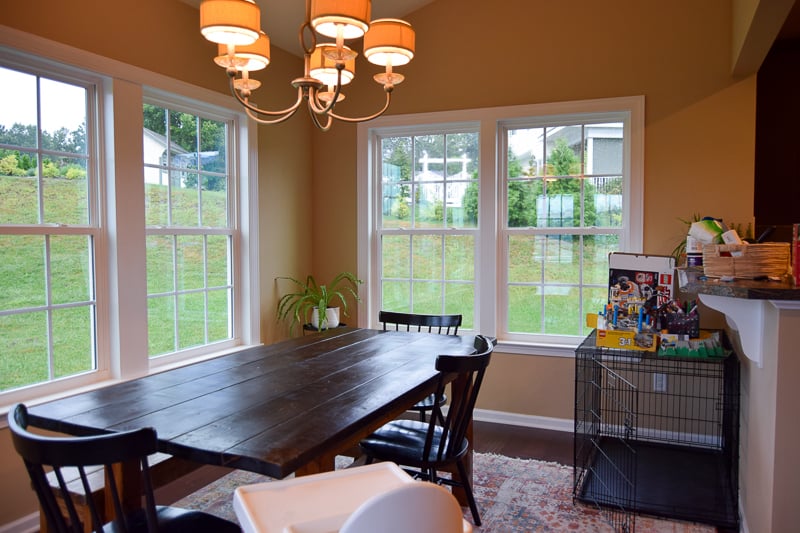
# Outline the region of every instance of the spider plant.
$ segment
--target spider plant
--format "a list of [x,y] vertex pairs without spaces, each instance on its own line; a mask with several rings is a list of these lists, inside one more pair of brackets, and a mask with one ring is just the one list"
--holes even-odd
[[348,297],[352,297],[356,301],[360,301],[357,291],[358,287],[363,281],[357,278],[351,272],[341,272],[334,277],[329,284],[318,284],[313,275],[308,275],[305,282],[291,277],[278,277],[277,280],[286,280],[292,283],[295,291],[284,294],[279,300],[277,306],[277,316],[279,320],[290,320],[289,330],[291,335],[295,326],[308,323],[310,315],[314,308],[318,308],[317,323],[312,325],[319,330],[323,330],[327,308],[340,307],[344,316],[348,316]]

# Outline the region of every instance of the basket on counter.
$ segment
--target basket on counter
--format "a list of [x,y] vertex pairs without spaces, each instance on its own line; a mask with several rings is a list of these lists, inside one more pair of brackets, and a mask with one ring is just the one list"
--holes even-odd
[[720,245],[712,244],[703,245],[703,267],[705,275],[714,277],[731,276],[738,278],[753,278],[765,276],[772,276],[781,277],[790,272],[790,243],[764,243],[760,244],[724,244]]

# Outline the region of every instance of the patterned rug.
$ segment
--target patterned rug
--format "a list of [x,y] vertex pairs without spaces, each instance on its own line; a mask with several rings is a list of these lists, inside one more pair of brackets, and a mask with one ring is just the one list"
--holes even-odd
[[[484,525],[474,529],[475,533],[593,532],[612,533],[613,529],[597,509],[572,503],[573,467],[533,460],[515,459],[493,454],[475,453],[473,465],[474,492]],[[176,506],[203,510],[236,521],[232,506],[232,493],[238,485],[270,481],[266,476],[236,470],[177,502]],[[716,528],[704,525],[639,516],[636,520],[636,531],[643,533],[714,533]],[[346,466],[346,458],[338,458],[337,467]],[[467,509],[464,516],[471,522],[471,515]]]

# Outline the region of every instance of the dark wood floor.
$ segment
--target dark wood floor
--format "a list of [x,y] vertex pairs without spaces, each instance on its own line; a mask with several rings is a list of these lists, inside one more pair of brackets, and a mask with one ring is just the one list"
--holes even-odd
[[573,451],[573,432],[557,431],[476,421],[474,425],[474,431],[473,444],[476,451],[486,453],[494,453],[511,457],[557,462],[561,464],[572,466],[574,460]]

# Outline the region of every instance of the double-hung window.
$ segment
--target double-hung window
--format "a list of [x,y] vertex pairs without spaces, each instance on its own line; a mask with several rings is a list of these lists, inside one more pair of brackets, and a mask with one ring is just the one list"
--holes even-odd
[[471,328],[473,321],[472,310],[475,297],[475,252],[478,235],[478,132],[475,126],[457,126],[452,128],[439,127],[426,133],[422,127],[412,134],[404,134],[400,131],[384,133],[375,138],[381,155],[376,191],[380,205],[376,222],[376,239],[380,276],[380,302],[383,309],[424,314],[440,314],[463,313],[463,328]]
[[60,71],[8,62],[0,65],[0,272],[0,391],[42,383],[94,371],[98,366],[96,332],[98,327],[96,257],[103,252],[100,236],[100,214],[97,202],[97,132],[95,119],[97,80],[87,76],[72,76]]
[[235,211],[230,192],[233,178],[230,166],[233,123],[155,104],[144,103],[143,110],[145,205],[147,244],[148,327],[148,350],[151,357],[229,340],[233,337],[233,287],[232,280],[235,227],[233,223]]
[[370,281],[365,325],[375,325],[378,309],[419,313],[463,313],[465,329],[497,336],[507,350],[534,353],[568,354],[588,331],[585,314],[601,310],[607,298],[608,254],[614,251],[641,251],[643,97],[613,99],[388,117],[359,126],[360,176],[359,273]]

